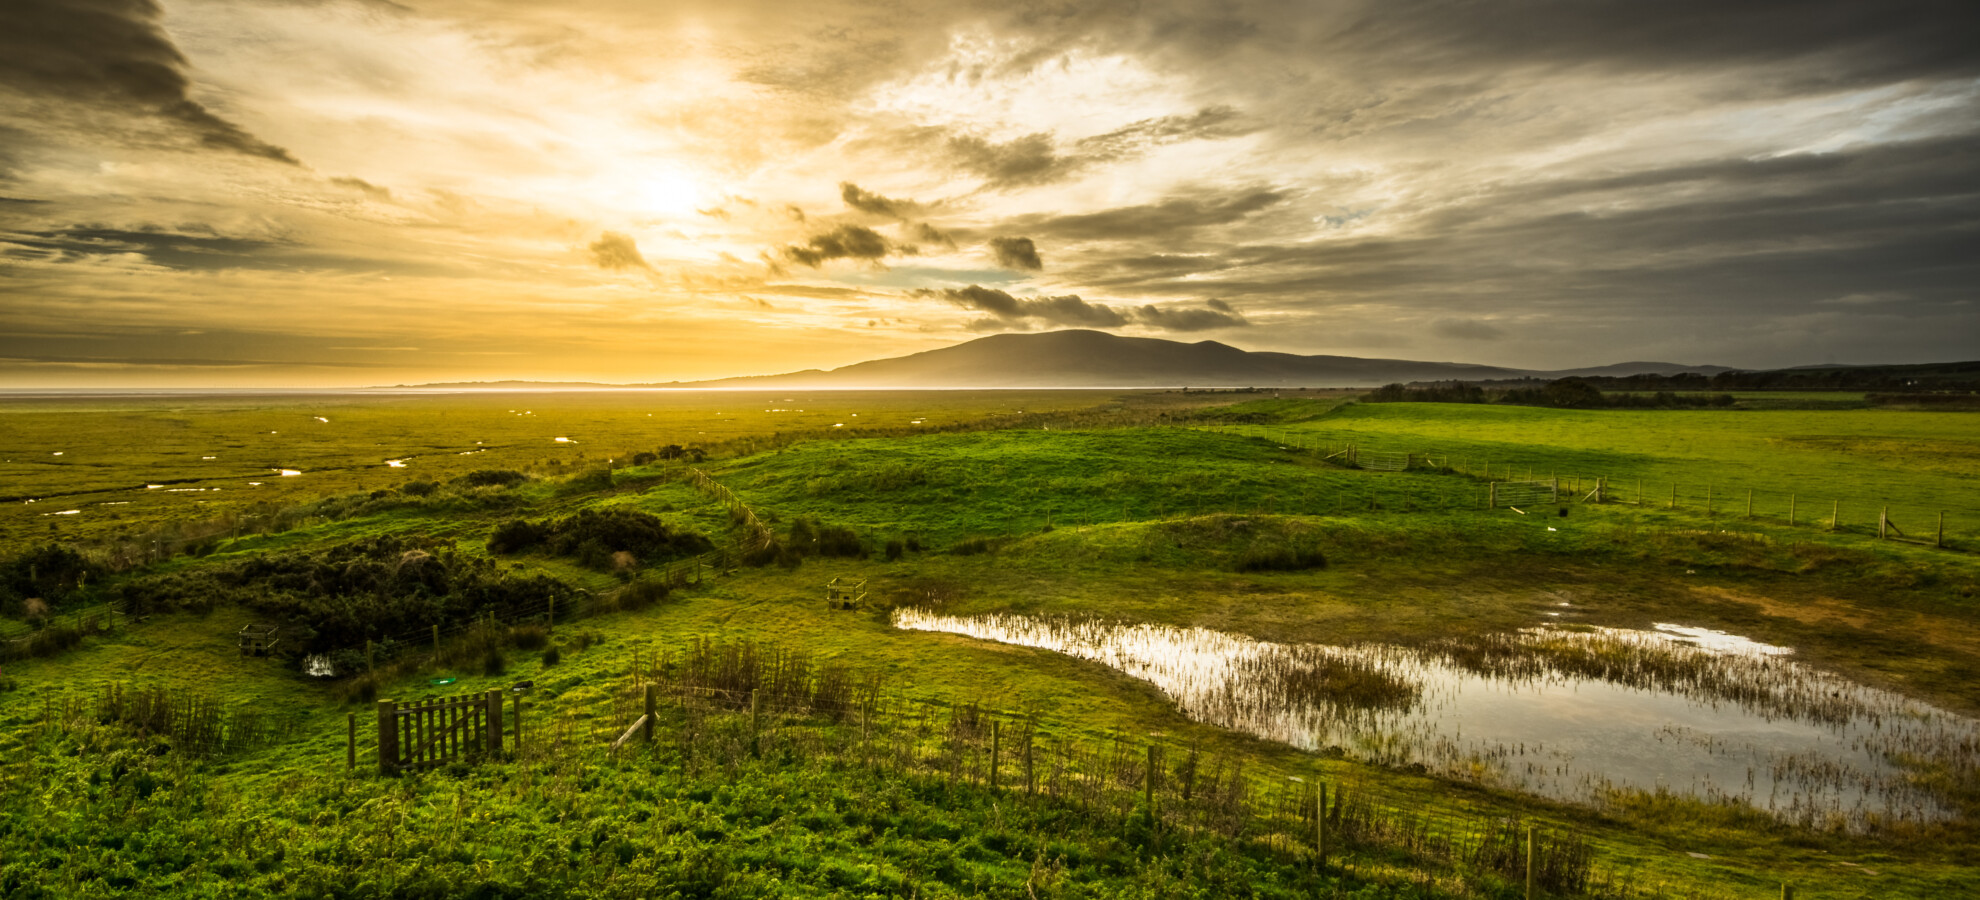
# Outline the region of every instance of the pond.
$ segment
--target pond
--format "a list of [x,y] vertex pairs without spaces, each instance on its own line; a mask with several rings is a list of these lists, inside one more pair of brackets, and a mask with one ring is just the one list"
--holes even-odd
[[1191,718],[1305,749],[1594,805],[1629,792],[1671,792],[1710,802],[1746,805],[1800,826],[1861,830],[1890,823],[1944,821],[1957,810],[1928,784],[1938,777],[1969,778],[1980,761],[1980,722],[1794,662],[1791,649],[1670,623],[1649,631],[1569,626],[1439,641],[1425,646],[1281,644],[1200,628],[1011,615],[951,616],[903,608],[893,614],[896,628],[942,632],[1044,649],[1104,664],[1159,687]]

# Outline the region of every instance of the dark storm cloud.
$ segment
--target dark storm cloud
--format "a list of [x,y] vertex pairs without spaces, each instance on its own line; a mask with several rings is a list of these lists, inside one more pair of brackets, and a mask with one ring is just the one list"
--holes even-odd
[[851,259],[877,263],[893,252],[912,252],[912,248],[893,244],[871,229],[859,225],[844,224],[825,232],[810,236],[804,244],[785,246],[781,252],[785,259],[817,269],[828,261],[838,259]]
[[1918,0],[1870,4],[1841,0],[1760,0],[1732,4],[1703,0],[1647,4],[1625,0],[1528,0],[1506,3],[1401,0],[1372,4],[1331,24],[1325,44],[1329,49],[1405,61],[1435,59],[1441,71],[1521,65],[1631,70],[1713,67],[1768,67],[1775,73],[1756,85],[1815,90],[1980,73],[1980,46],[1970,36],[1971,5],[1957,0]]
[[629,235],[605,230],[598,240],[588,246],[595,263],[600,268],[612,271],[638,269],[651,271],[651,267],[640,253],[634,240]]
[[153,116],[170,122],[205,147],[264,158],[292,165],[300,164],[288,151],[260,139],[190,98],[189,64],[159,24],[161,9],[150,0],[14,0],[0,7],[0,86],[44,101],[57,101],[115,114]]
[[921,211],[921,205],[911,200],[890,198],[864,190],[852,182],[840,182],[841,199],[850,207],[860,211],[902,220],[908,219]]
[[[1061,278],[1114,291],[1196,297],[1206,290],[1289,309],[1316,310],[1315,302],[1378,302],[1400,308],[1447,311],[1453,324],[1479,311],[1645,317],[1793,314],[1834,296],[1902,294],[1879,308],[1906,312],[1969,299],[1980,270],[1971,235],[1980,232],[1980,160],[1973,136],[1856,147],[1842,152],[1699,162],[1661,168],[1501,186],[1424,216],[1392,236],[1332,238],[1299,244],[1231,243],[1193,254],[1092,254],[1058,271]],[[1457,339],[1493,337],[1477,329],[1447,323],[1437,336]],[[1101,214],[1131,223],[1143,217]]]
[[487,275],[486,269],[475,269],[447,260],[376,255],[347,255],[283,239],[232,236],[206,226],[184,225],[168,229],[123,229],[94,225],[0,233],[0,258],[47,265],[44,274],[57,272],[66,265],[133,257],[153,266],[182,271],[297,271],[444,277]]
[[1042,271],[1043,265],[1035,245],[1031,239],[1026,237],[993,237],[989,243],[998,265],[1008,269],[1027,271]]

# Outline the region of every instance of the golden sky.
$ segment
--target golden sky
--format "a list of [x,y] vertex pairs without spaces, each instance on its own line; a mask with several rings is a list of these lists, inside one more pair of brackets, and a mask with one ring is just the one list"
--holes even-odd
[[1980,209],[1980,57],[1960,3],[1523,2],[649,2],[13,0],[0,8],[0,386],[315,386],[512,378],[655,382],[823,368],[950,345],[989,332],[1076,327],[1272,350],[1558,368],[1645,359],[1750,366],[1974,358]]

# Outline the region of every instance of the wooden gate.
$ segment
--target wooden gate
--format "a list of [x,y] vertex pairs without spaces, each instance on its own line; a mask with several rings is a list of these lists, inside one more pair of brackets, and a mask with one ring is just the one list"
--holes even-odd
[[493,688],[485,693],[402,703],[391,700],[378,701],[378,759],[381,773],[395,774],[406,769],[426,769],[485,753],[499,753],[503,747],[502,691]]

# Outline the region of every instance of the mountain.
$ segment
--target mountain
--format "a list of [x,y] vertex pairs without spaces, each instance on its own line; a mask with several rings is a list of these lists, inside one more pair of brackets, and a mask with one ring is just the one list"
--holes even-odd
[[1245,351],[1214,341],[1188,343],[1152,338],[1125,337],[1096,331],[1071,330],[1030,334],[1001,334],[907,356],[863,362],[828,371],[812,370],[779,375],[743,377],[681,385],[687,387],[808,389],[857,388],[1259,387],[1359,387],[1411,381],[1552,378],[1581,375],[1717,373],[1725,367],[1699,367],[1662,363],[1631,363],[1550,373],[1470,364]]

